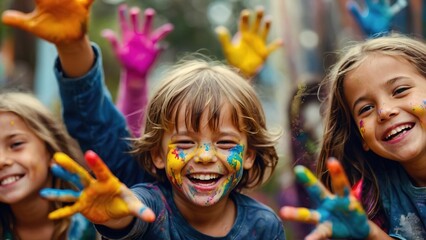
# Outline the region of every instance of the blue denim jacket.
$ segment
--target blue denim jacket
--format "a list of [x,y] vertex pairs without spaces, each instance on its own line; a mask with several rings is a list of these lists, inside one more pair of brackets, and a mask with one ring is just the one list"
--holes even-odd
[[92,150],[100,156],[110,169],[114,175],[129,187],[135,184],[152,180],[152,178],[128,152],[131,148],[130,142],[126,138],[131,137],[124,117],[115,106],[113,102],[110,94],[104,82],[104,76],[102,62],[102,56],[99,47],[94,43],[92,45],[96,58],[93,66],[87,74],[78,78],[67,78],[62,70],[59,59],[56,59],[54,67],[55,74],[58,82],[62,104],[62,113],[65,124],[71,136],[75,138],[79,143],[83,151]]

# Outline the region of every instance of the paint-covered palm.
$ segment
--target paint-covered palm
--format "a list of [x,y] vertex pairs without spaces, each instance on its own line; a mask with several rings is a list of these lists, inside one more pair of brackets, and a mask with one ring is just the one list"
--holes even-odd
[[144,221],[151,222],[155,220],[155,214],[141,202],[137,198],[130,190],[113,175],[103,161],[93,151],[88,151],[85,156],[88,165],[96,177],[96,179],[91,176],[84,168],[74,161],[64,153],[56,153],[54,156],[55,162],[70,173],[78,176],[79,181],[83,187],[82,192],[75,192],[70,190],[60,189],[43,189],[40,194],[51,201],[76,202],[72,205],[61,208],[54,211],[49,214],[49,218],[53,220],[70,216],[77,213],[80,213],[93,223],[103,223],[110,220],[122,218],[128,216],[136,216]]
[[8,10],[3,13],[2,18],[3,23],[15,27],[20,28],[54,44],[66,43],[83,37],[87,30],[90,8],[94,0],[37,0],[35,9],[29,13],[25,13],[13,10]]
[[391,22],[394,16],[405,7],[407,6],[407,0],[400,0],[396,1],[393,5],[390,5],[388,1],[382,0],[375,1],[373,0],[365,0],[365,6],[363,10],[359,6],[356,1],[352,0],[348,2],[347,8],[352,14],[359,25],[365,34],[369,36],[376,36],[382,35],[388,33],[391,29]]
[[280,211],[280,216],[284,219],[294,221],[317,224],[316,229],[307,237],[314,239],[339,238],[347,238],[364,239],[370,234],[370,228],[368,223],[368,219],[360,203],[351,191],[349,183],[342,167],[336,159],[331,158],[327,163],[330,174],[333,187],[335,194],[333,194],[325,188],[323,184],[306,168],[302,166],[296,166],[295,171],[296,177],[304,186],[313,200],[317,202],[318,209],[297,208],[285,206]]
[[264,20],[264,26],[261,26],[264,13],[264,8],[258,7],[256,11],[256,16],[253,24],[250,26],[249,19],[250,15],[250,11],[246,9],[242,11],[240,17],[239,30],[231,40],[230,34],[227,28],[223,26],[216,28],[216,33],[218,34],[219,40],[222,46],[224,54],[229,64],[237,68],[246,76],[250,78],[254,76],[262,67],[270,53],[279,48],[282,44],[282,39],[276,39],[268,45],[266,42],[269,31],[270,31],[271,23],[270,19]]
[[153,65],[162,49],[158,43],[169,34],[173,29],[173,24],[167,23],[154,30],[152,30],[153,19],[156,13],[154,9],[149,8],[144,11],[144,21],[140,23],[139,18],[140,9],[137,7],[132,7],[129,12],[127,9],[127,5],[123,4],[118,7],[119,18],[119,22],[121,33],[121,43],[119,43],[115,33],[110,29],[106,29],[101,33],[110,43],[114,53],[124,69],[134,74],[144,77]]

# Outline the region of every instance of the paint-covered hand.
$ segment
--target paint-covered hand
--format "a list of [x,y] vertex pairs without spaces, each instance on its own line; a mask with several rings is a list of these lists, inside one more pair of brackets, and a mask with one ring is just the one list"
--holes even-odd
[[360,7],[356,1],[350,0],[347,5],[347,9],[351,12],[359,26],[360,26],[363,32],[368,36],[379,36],[388,33],[391,29],[391,22],[393,17],[400,11],[407,6],[407,0],[397,0],[391,7],[388,1],[382,0],[365,0],[365,6],[362,11]]
[[[117,39],[116,34],[110,29],[106,29],[102,31],[102,35],[110,42],[113,51],[117,59],[118,59],[125,71],[129,71],[133,74],[144,77],[152,66],[162,49],[158,43],[169,34],[173,29],[173,25],[169,23],[163,25],[152,31],[152,27],[153,19],[156,13],[154,9],[150,8],[146,9],[144,13],[144,18],[143,26],[140,26],[139,21],[139,17],[140,9],[137,7],[132,7],[129,12],[126,4],[121,4],[118,9],[119,19],[119,24],[121,32],[121,44]],[[130,20],[128,20],[128,11],[130,16]],[[128,85],[128,87],[132,87],[132,85]]]
[[14,10],[8,10],[3,13],[2,18],[3,23],[15,27],[20,28],[37,36],[45,40],[55,44],[71,42],[84,37],[86,33],[87,29],[90,8],[94,0],[69,0],[65,1],[51,0],[37,0],[35,9],[29,13],[25,13]]
[[88,165],[96,177],[94,178],[81,166],[64,153],[56,153],[54,156],[55,161],[64,169],[70,173],[59,172],[63,178],[74,176],[70,181],[74,183],[79,183],[83,188],[81,192],[77,192],[69,190],[55,189],[46,188],[41,190],[40,194],[49,200],[67,202],[76,202],[72,205],[63,207],[54,211],[49,214],[49,219],[54,220],[70,216],[76,213],[81,213],[91,222],[100,224],[111,220],[118,219],[129,216],[135,216],[147,222],[151,222],[155,220],[155,215],[152,210],[148,208],[138,200],[136,196],[122,183],[113,175],[105,164],[96,153],[89,151],[84,154]]
[[266,43],[268,34],[271,26],[271,19],[265,19],[264,26],[261,26],[264,14],[264,10],[261,6],[256,9],[256,16],[253,24],[250,26],[249,22],[250,12],[249,10],[245,9],[241,11],[239,23],[239,30],[235,35],[231,41],[229,30],[226,27],[220,26],[216,28],[216,32],[219,38],[225,56],[229,64],[239,69],[246,77],[251,78],[261,69],[269,54],[278,48],[282,45],[282,39],[276,39],[268,45]]
[[294,221],[317,224],[316,228],[309,234],[308,239],[348,238],[363,239],[367,237],[370,232],[370,228],[367,217],[360,203],[351,191],[349,182],[340,163],[335,158],[330,158],[327,163],[327,166],[331,176],[332,186],[336,193],[333,194],[325,188],[323,184],[306,168],[300,165],[295,167],[295,173],[297,178],[305,187],[313,200],[317,202],[318,209],[311,209],[290,207],[286,206],[280,210],[280,216],[284,219]]

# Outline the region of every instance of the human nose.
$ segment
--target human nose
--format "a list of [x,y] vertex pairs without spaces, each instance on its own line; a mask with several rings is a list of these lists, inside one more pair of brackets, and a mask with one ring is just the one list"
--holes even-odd
[[204,144],[200,146],[199,146],[197,150],[197,154],[195,158],[195,162],[200,163],[205,163],[214,162],[217,160],[216,155],[216,151],[212,148],[210,144]]
[[1,151],[0,152],[0,169],[2,169],[7,166],[9,166],[13,163],[12,162],[11,158],[7,156],[8,155]]
[[397,108],[389,106],[383,106],[377,110],[378,122],[382,122],[387,120],[397,115],[398,113],[398,112]]

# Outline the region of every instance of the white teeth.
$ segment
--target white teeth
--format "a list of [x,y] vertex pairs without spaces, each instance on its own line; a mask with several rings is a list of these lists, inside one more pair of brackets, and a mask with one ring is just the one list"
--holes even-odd
[[8,177],[4,179],[0,182],[0,185],[4,185],[9,184],[15,182],[21,178],[22,177],[16,176],[11,176],[9,177]]
[[411,125],[407,124],[405,125],[403,125],[399,126],[391,131],[386,137],[386,139],[389,139],[390,138],[394,135],[398,133],[404,131],[402,130],[410,129],[411,127]]
[[210,180],[218,178],[220,176],[219,174],[211,173],[209,174],[192,174],[188,177],[195,179],[200,180]]

